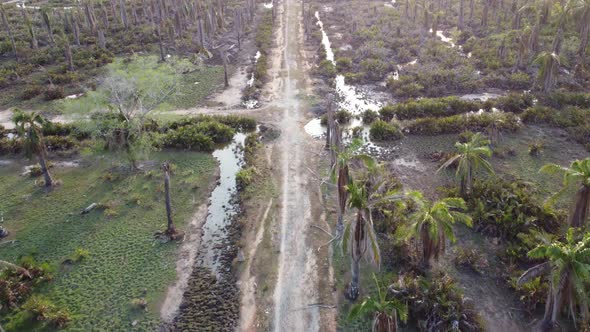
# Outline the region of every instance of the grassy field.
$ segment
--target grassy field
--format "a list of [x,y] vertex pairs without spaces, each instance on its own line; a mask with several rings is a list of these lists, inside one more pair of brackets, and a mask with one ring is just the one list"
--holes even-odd
[[[207,188],[214,176],[215,162],[211,155],[197,153],[161,152],[154,154],[150,172],[131,174],[116,161],[122,156],[86,157],[79,167],[53,170],[54,177],[63,183],[48,195],[35,185],[33,178],[20,176],[22,164],[0,167],[0,209],[4,218],[4,226],[12,232],[10,239],[17,240],[16,244],[0,246],[0,258],[13,262],[23,255],[32,255],[39,261],[47,261],[56,268],[55,279],[39,291],[61,308],[69,310],[74,318],[65,330],[78,331],[103,330],[157,330],[159,318],[157,307],[167,287],[175,278],[175,254],[179,245],[174,243],[164,244],[155,243],[152,238],[154,232],[165,228],[166,219],[163,198],[163,182],[159,166],[161,161],[170,160],[175,167],[172,176],[172,195],[175,221],[181,230],[198,205],[202,204],[208,195]],[[31,326],[26,314],[3,318],[2,325],[9,331],[27,331],[42,330],[41,325]],[[62,261],[72,256],[77,248],[89,250],[89,258],[70,266],[62,265]],[[132,300],[143,297],[148,301],[148,310],[144,312],[131,305]],[[106,208],[96,209],[83,217],[79,212],[93,202],[104,204]],[[138,323],[132,327],[134,319]]]
[[[223,66],[213,66],[202,64],[195,65],[185,58],[172,57],[165,63],[159,62],[158,56],[132,56],[130,57],[118,57],[111,63],[93,71],[90,75],[93,80],[86,82],[85,93],[82,97],[75,99],[64,99],[47,102],[40,95],[30,100],[20,100],[19,96],[22,91],[16,89],[12,92],[7,90],[0,98],[0,105],[7,107],[18,107],[26,109],[39,109],[48,113],[59,114],[84,114],[97,109],[105,109],[107,105],[105,92],[100,83],[115,72],[135,81],[140,89],[147,90],[160,82],[176,79],[177,89],[173,94],[158,106],[158,110],[184,109],[196,106],[216,89],[223,85]],[[71,94],[80,93],[80,88],[66,90],[66,96]],[[89,85],[97,85],[95,92]]]
[[[110,76],[125,79],[135,83],[139,91],[148,91],[158,96],[158,86],[174,83],[176,87],[175,91],[157,106],[155,110],[164,111],[174,109],[182,109],[196,106],[207,96],[223,84],[223,68],[219,66],[195,65],[186,59],[172,58],[164,63],[160,63],[157,56],[134,56],[130,58],[118,58],[112,63],[106,66],[105,73],[106,79]],[[90,91],[78,99],[69,99],[53,102],[53,111],[63,113],[84,114],[99,109],[105,109],[108,104],[108,95],[103,87],[99,86],[96,91]]]

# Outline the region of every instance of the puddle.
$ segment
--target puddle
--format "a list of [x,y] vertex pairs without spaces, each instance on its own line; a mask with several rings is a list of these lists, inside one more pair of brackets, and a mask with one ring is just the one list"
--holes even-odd
[[305,125],[304,128],[305,132],[309,135],[314,138],[318,138],[318,139],[324,136],[326,131],[326,130],[321,124],[321,119],[319,118],[314,118]]
[[244,163],[243,156],[243,145],[247,134],[237,133],[234,138],[232,143],[213,152],[213,156],[218,160],[220,169],[220,178],[217,185],[210,195],[210,203],[207,218],[202,229],[201,247],[199,251],[198,265],[209,268],[212,272],[219,280],[222,274],[220,268],[230,268],[221,264],[221,260],[226,248],[231,245],[228,240],[230,227],[233,219],[239,211],[239,205],[236,199],[237,195],[236,174],[242,167]]
[[82,93],[78,93],[80,94],[75,94],[66,96],[65,99],[75,99],[79,98],[85,94]]
[[[343,75],[337,75],[335,79],[335,90],[338,96],[338,109],[346,110],[352,114],[353,118],[350,123],[344,127],[344,139],[350,139],[352,128],[363,126],[363,138],[365,142],[365,148],[376,151],[382,151],[381,147],[371,142],[368,134],[369,126],[364,126],[358,117],[366,110],[372,110],[377,112],[382,107],[382,103],[369,99],[366,93],[355,87],[347,84]],[[334,55],[329,38],[324,29],[323,23],[320,19],[319,12],[315,11],[315,16],[322,35],[322,44],[325,50],[327,60],[335,64]],[[320,118],[315,118],[305,125],[304,130],[311,136],[315,138],[320,138],[325,135],[326,128],[322,126]]]
[[253,109],[258,107],[259,105],[259,104],[258,100],[252,99],[250,100],[245,101],[241,104],[248,109]]
[[[451,48],[455,48],[456,46],[452,39],[453,38],[447,37],[445,36],[443,31],[441,30],[437,30],[436,32],[436,36],[443,42],[448,44]],[[433,32],[432,28],[428,31],[431,33]]]
[[483,93],[473,94],[469,94],[461,96],[460,99],[464,100],[475,101],[484,101],[484,102],[490,99],[494,99],[497,98],[502,97],[502,94],[485,92]]
[[[254,83],[255,78],[254,69],[253,72],[252,71],[251,76],[247,83],[247,84],[250,88]],[[259,52],[258,50],[254,58],[254,65],[253,67],[255,68],[258,61],[261,56],[260,50]]]

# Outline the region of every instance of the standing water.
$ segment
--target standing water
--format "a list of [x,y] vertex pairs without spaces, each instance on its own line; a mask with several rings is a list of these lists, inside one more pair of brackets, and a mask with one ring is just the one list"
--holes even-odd
[[[367,99],[365,95],[354,87],[345,83],[345,79],[343,75],[337,75],[335,79],[335,89],[338,96],[338,108],[349,111],[354,116],[360,116],[366,110],[378,111],[383,105],[379,102]],[[322,35],[322,44],[325,50],[326,55],[326,59],[335,65],[334,55],[330,41],[324,29],[323,23],[320,19],[319,12],[315,11],[315,16]],[[304,129],[307,134],[315,138],[320,138],[326,133],[326,128],[322,126],[320,118],[316,118],[307,123]],[[368,127],[364,126],[362,132],[362,137],[365,142],[365,149],[372,151],[382,151],[381,148],[370,141]],[[349,130],[355,127],[362,126],[362,122],[358,118],[353,117],[350,124],[346,126]],[[351,132],[345,132],[344,135],[345,140],[349,140],[352,136]]]
[[242,133],[237,133],[234,137],[233,142],[225,147],[217,150],[213,152],[213,156],[218,160],[220,169],[220,178],[217,185],[210,195],[210,204],[206,221],[203,227],[201,246],[198,263],[201,266],[209,268],[219,279],[222,265],[220,260],[224,253],[224,249],[230,245],[228,242],[228,231],[233,219],[238,212],[236,176],[244,164],[243,155],[243,147],[246,135]]

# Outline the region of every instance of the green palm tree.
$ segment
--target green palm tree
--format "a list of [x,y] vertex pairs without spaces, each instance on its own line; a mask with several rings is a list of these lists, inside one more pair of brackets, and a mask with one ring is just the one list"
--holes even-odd
[[438,172],[451,166],[456,162],[458,162],[456,177],[460,179],[460,192],[463,197],[469,195],[472,187],[474,173],[481,169],[490,173],[494,173],[491,164],[485,159],[491,157],[492,153],[489,147],[489,140],[485,138],[479,133],[473,135],[473,136],[469,142],[463,143],[457,142],[455,146],[458,152],[457,154],[445,162],[437,171]]
[[587,233],[581,241],[576,241],[573,228],[570,228],[566,235],[566,242],[551,241],[539,235],[541,243],[528,253],[529,257],[536,260],[541,259],[547,259],[547,261],[537,265],[524,272],[517,282],[519,286],[542,275],[547,275],[550,284],[542,326],[542,330],[551,330],[555,324],[564,304],[567,303],[569,307],[569,312],[576,324],[575,312],[577,307],[583,320],[588,317],[588,300],[590,295],[586,285],[590,280],[590,233]]
[[556,83],[559,71],[563,58],[554,52],[549,52],[545,51],[538,54],[533,63],[540,65],[540,69],[537,78],[537,80],[541,86],[543,92],[548,92],[552,91]]
[[369,315],[373,315],[372,332],[396,332],[398,329],[397,318],[399,313],[400,319],[405,322],[407,320],[408,312],[407,306],[403,304],[395,299],[387,300],[387,288],[382,288],[374,273],[373,278],[377,289],[378,297],[376,298],[368,297],[366,300],[359,304],[354,305],[349,312],[348,319],[352,320]]
[[371,209],[377,204],[380,204],[386,201],[392,202],[402,200],[405,196],[395,191],[382,194],[379,189],[383,184],[369,185],[374,191],[369,195],[368,184],[361,181],[353,181],[345,187],[350,197],[348,204],[349,208],[355,208],[357,212],[355,216],[350,222],[345,225],[344,232],[342,238],[342,247],[343,251],[349,251],[351,258],[351,282],[345,294],[347,298],[354,301],[358,296],[359,291],[360,267],[360,262],[362,258],[379,267],[381,259],[379,247],[373,225]]
[[420,240],[422,244],[423,258],[423,263],[425,267],[429,267],[432,258],[438,260],[440,254],[444,252],[447,237],[452,242],[456,241],[453,229],[453,225],[457,222],[463,223],[470,227],[472,226],[472,221],[471,217],[461,212],[467,208],[465,201],[460,198],[448,198],[433,202],[424,199],[421,193],[416,192],[409,194],[416,206],[416,211],[409,216],[409,223],[398,228],[398,237],[407,240],[411,238]]
[[31,158],[34,153],[37,156],[45,182],[45,187],[49,188],[53,185],[53,181],[48,169],[46,161],[46,149],[43,137],[42,128],[43,125],[48,122],[46,119],[36,112],[27,113],[17,110],[13,116],[13,121],[18,131],[19,135],[23,136],[25,144],[24,143],[25,152],[28,158]]
[[338,213],[338,218],[336,227],[338,239],[343,234],[344,226],[343,217],[345,213],[349,194],[346,188],[352,181],[349,164],[354,160],[362,160],[368,168],[374,167],[375,163],[369,155],[358,153],[363,144],[361,139],[356,138],[345,148],[338,152],[336,162],[332,170],[332,179],[337,181],[338,199],[338,204],[339,208]]
[[577,185],[579,186],[569,220],[570,227],[582,227],[588,218],[590,207],[590,157],[583,160],[576,160],[572,162],[569,168],[564,167],[554,164],[548,164],[542,167],[539,171],[550,174],[561,173],[563,174],[563,188],[550,199],[548,203],[552,203],[572,185]]

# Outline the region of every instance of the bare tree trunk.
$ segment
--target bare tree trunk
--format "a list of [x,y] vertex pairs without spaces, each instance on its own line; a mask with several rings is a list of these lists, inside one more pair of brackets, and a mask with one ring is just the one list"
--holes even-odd
[[563,40],[564,30],[563,26],[560,23],[560,25],[552,43],[552,52],[558,55],[560,54],[562,44]]
[[4,6],[0,4],[0,13],[2,17],[2,21],[5,29],[9,37],[13,51],[14,56],[17,62],[19,61],[14,37],[11,30],[5,13]]
[[170,188],[170,164],[166,161],[162,166],[164,173],[165,195],[165,200],[167,220],[168,224],[166,232],[170,235],[176,234],[176,230],[173,222],[172,215],[171,201]]
[[156,30],[159,42],[160,56],[160,60],[163,62],[165,62],[165,55],[163,41],[162,37],[160,24],[157,24],[156,26]]
[[[45,182],[45,188],[52,187],[53,183],[52,178],[50,174],[46,163],[45,156],[44,147],[42,151],[38,153],[38,157],[42,173],[43,173],[44,178]],[[45,143],[40,143],[43,144]]]
[[220,51],[223,65],[224,71],[224,84],[225,88],[229,87],[228,72],[228,60],[225,51]]
[[109,21],[109,17],[107,9],[103,1],[100,4],[100,9],[102,16],[103,26],[107,29],[108,29],[110,25]]
[[85,11],[88,23],[90,28],[92,32],[96,31],[96,24],[95,19],[93,14],[93,10],[90,4],[86,2],[85,7]]
[[459,28],[462,29],[464,28],[464,0],[460,0],[459,13]]
[[360,270],[360,256],[356,259],[352,258],[351,263],[351,280],[346,296],[349,300],[354,301],[358,298],[359,292]]
[[574,208],[570,218],[570,227],[583,227],[588,217],[590,206],[590,186],[582,185],[579,189],[575,197],[576,200]]
[[473,20],[474,12],[474,0],[470,0],[470,7],[469,20],[471,21]]
[[121,19],[126,30],[128,30],[129,25],[128,22],[126,13],[126,9],[125,5],[124,0],[119,0],[120,11]]
[[106,49],[106,42],[105,35],[102,29],[99,28],[97,31],[98,37],[98,44],[101,49]]
[[28,16],[26,9],[22,8],[21,12],[23,16],[23,19],[26,25],[31,38],[31,42],[30,44],[32,49],[38,49],[38,41],[36,35],[33,24]]
[[483,9],[481,22],[481,26],[486,27],[487,27],[488,23],[489,5],[489,0],[484,0],[484,5]]
[[41,12],[43,20],[48,31],[49,38],[52,45],[55,45],[55,39],[54,41],[53,31],[51,23],[51,19],[49,15],[49,10],[42,10]]
[[64,35],[63,37],[64,41],[64,53],[68,68],[68,71],[75,71],[74,65],[73,62],[73,58],[70,45],[68,38]]

